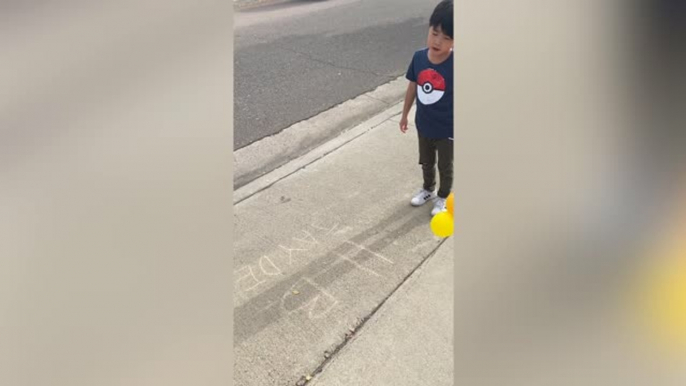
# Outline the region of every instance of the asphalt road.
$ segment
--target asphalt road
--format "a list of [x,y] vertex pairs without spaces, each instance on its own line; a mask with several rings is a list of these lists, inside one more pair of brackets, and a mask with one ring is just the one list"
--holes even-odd
[[373,1],[353,0],[302,1],[292,0],[265,4],[235,13],[234,90],[234,150],[244,147],[257,140],[275,134],[297,122],[306,119],[390,81],[405,72],[414,51],[424,46],[430,14],[437,1],[395,0],[379,0]]

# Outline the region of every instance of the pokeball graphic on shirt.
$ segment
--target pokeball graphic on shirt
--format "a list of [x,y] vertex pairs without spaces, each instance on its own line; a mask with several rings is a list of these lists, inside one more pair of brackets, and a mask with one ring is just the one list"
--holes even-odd
[[446,88],[443,76],[433,69],[426,69],[421,71],[417,80],[417,96],[421,103],[425,105],[430,105],[439,101],[445,93]]

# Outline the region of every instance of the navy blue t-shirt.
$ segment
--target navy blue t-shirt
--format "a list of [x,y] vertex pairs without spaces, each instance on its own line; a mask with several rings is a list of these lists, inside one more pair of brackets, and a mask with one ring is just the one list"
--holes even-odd
[[442,63],[437,65],[430,62],[428,56],[428,48],[416,52],[408,69],[406,76],[408,80],[417,83],[417,105],[415,122],[420,134],[427,138],[438,139],[453,138],[453,53]]

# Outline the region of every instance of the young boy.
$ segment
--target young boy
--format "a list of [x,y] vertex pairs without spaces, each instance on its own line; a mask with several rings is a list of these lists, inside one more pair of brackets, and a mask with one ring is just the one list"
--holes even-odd
[[[420,206],[431,200],[435,200],[432,216],[446,209],[446,200],[452,189],[453,173],[453,0],[443,0],[436,7],[430,19],[430,25],[426,48],[416,52],[405,76],[410,82],[407,89],[400,127],[402,134],[408,130],[408,115],[416,97],[417,101],[415,121],[418,133],[419,151],[419,162],[422,166],[424,186],[411,201],[412,206]],[[435,169],[436,157],[440,176],[440,187],[436,195],[436,174]]]

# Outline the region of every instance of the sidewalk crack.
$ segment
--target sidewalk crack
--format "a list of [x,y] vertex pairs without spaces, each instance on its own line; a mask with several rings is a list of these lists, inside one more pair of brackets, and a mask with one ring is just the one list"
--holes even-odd
[[344,340],[333,348],[330,352],[328,349],[325,353],[325,358],[315,369],[310,375],[309,378],[303,377],[296,383],[296,386],[304,386],[308,384],[313,380],[315,376],[322,373],[325,366],[335,358],[339,353],[366,324],[384,305],[415,273],[418,269],[425,265],[425,264],[431,257],[435,255],[438,250],[449,238],[444,238],[437,246],[408,274],[401,281],[388,295],[379,302],[369,314],[357,320],[357,322],[355,326],[346,332]]

